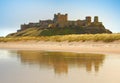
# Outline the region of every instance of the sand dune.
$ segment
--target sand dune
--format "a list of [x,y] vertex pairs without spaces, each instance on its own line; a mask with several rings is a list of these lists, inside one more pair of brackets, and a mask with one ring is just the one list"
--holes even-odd
[[7,43],[1,42],[0,45],[0,49],[4,49],[19,50],[36,50],[51,51],[60,51],[71,52],[86,53],[102,53],[106,54],[104,53],[115,54],[120,54],[120,41],[108,43],[98,42],[52,42],[36,41],[21,41],[19,42],[5,42]]

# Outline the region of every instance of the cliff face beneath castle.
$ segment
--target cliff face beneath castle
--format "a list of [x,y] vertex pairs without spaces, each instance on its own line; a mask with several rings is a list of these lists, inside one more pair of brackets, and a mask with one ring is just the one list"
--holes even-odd
[[[37,23],[33,23],[25,24],[21,25],[21,26],[20,30],[17,30],[17,33],[10,34],[7,36],[31,36],[29,35],[36,36],[44,36],[59,35],[74,34],[90,34],[105,33],[112,33],[112,32],[106,29],[102,23],[103,22],[99,22],[99,19],[97,15],[96,17],[95,15],[94,20],[92,23],[91,18],[92,17],[88,16],[84,19],[86,20],[80,20],[72,21],[68,20],[68,14],[63,15],[63,14],[58,13],[57,16],[55,13],[54,15],[54,19],[52,20],[41,20]],[[33,34],[35,35],[32,35]]]

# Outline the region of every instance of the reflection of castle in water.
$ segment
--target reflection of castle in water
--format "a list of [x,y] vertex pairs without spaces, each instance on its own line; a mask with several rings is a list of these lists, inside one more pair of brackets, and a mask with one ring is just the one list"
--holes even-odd
[[64,73],[68,73],[69,66],[70,67],[74,66],[76,67],[83,68],[85,67],[87,72],[92,71],[92,67],[94,67],[94,69],[96,72],[99,71],[99,68],[101,64],[102,64],[105,57],[104,55],[100,54],[85,54],[73,53],[69,53],[53,52],[48,52],[32,51],[18,51],[18,53],[20,57],[22,63],[33,64],[31,65],[36,64],[37,64],[44,67],[53,67],[56,74],[57,72],[57,74]]

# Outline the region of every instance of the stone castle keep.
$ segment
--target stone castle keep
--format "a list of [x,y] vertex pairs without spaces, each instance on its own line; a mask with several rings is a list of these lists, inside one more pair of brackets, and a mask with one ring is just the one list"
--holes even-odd
[[99,22],[99,19],[97,15],[96,17],[95,15],[94,20],[92,23],[91,18],[92,17],[88,16],[84,19],[86,20],[80,20],[72,21],[68,20],[68,14],[63,14],[57,13],[59,14],[54,14],[54,16],[53,20],[41,20],[37,23],[33,23],[25,24],[21,25],[21,29],[19,30],[18,31],[18,32],[29,28],[33,28],[34,27],[43,29],[48,28],[58,28],[73,27],[77,27],[75,26],[84,27],[90,27],[99,26],[103,26],[102,22]]

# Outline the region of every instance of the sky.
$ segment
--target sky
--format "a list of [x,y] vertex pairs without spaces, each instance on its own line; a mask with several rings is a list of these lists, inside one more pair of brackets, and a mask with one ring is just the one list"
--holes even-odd
[[27,24],[30,22],[37,22],[40,20],[54,19],[53,18],[55,13],[61,13],[63,14],[68,13],[68,19],[71,20],[77,20],[79,19],[84,20],[86,16],[91,16],[93,21],[94,16],[99,16],[99,21],[103,23],[105,27],[115,33],[116,33],[120,32],[120,0],[0,0],[0,36],[5,36],[10,33],[16,32],[19,28],[20,30],[20,25],[25,23]]

